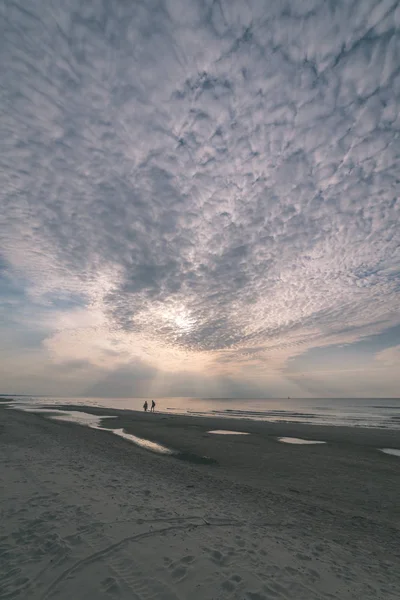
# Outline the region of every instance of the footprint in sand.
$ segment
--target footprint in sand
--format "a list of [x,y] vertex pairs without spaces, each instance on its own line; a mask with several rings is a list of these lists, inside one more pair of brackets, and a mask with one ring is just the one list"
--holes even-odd
[[172,578],[177,581],[180,581],[186,576],[187,570],[184,566],[178,566],[171,572]]
[[213,561],[214,562],[218,563],[218,564],[222,562],[223,558],[223,555],[217,550],[215,550],[211,552],[211,554]]
[[120,592],[120,588],[117,580],[113,577],[108,577],[101,582],[101,587],[104,592],[110,594],[114,595],[119,592]]
[[301,553],[297,553],[296,556],[299,560],[306,561],[311,561],[312,559],[312,557],[308,555]]
[[248,592],[247,595],[248,599],[251,600],[266,600],[267,598],[267,597],[260,593],[256,592]]
[[240,575],[234,574],[228,579],[222,582],[221,585],[222,589],[226,591],[231,593],[235,591],[236,590],[238,585],[242,582],[242,578]]
[[193,563],[195,559],[195,557],[191,555],[186,555],[188,556],[183,557],[181,561],[183,563],[189,565]]
[[277,582],[273,582],[269,584],[265,584],[263,587],[263,591],[267,594],[266,597],[269,598],[286,598],[287,596],[287,590],[281,585]]
[[228,580],[222,582],[221,586],[224,590],[228,592],[232,592],[234,591],[236,587],[232,581]]
[[186,576],[188,571],[188,567],[195,561],[195,557],[191,555],[186,555],[181,559],[172,563],[168,558],[164,558],[164,562],[169,565],[169,570],[170,568],[172,578],[176,581],[182,581]]

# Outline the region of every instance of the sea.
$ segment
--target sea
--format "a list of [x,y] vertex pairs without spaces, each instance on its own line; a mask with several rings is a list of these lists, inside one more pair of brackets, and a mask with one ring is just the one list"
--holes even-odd
[[[157,412],[168,414],[247,419],[274,422],[300,423],[321,425],[361,427],[400,430],[400,398],[294,398],[258,399],[206,398],[182,397],[176,398],[154,398]],[[143,410],[144,398],[87,398],[23,396],[11,396],[10,401],[15,407],[24,410],[56,409],[62,405],[86,407],[90,414],[90,407],[124,410]],[[150,405],[151,399],[146,398]]]

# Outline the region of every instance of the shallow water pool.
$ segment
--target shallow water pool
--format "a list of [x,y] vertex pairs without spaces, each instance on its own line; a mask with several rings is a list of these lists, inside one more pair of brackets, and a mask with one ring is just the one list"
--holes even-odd
[[127,433],[122,429],[106,429],[121,437],[134,443],[139,446],[151,451],[154,452],[171,455],[176,454],[176,452],[167,447],[155,442],[149,440],[144,438],[141,438],[132,434]]
[[400,457],[400,449],[384,448],[383,448],[379,450],[386,454],[392,455],[395,456]]
[[308,445],[323,444],[327,443],[325,441],[309,440],[300,438],[290,437],[281,437],[277,440],[284,443],[302,445]]
[[247,432],[236,431],[226,430],[211,430],[207,432],[211,434],[226,435],[251,435]]

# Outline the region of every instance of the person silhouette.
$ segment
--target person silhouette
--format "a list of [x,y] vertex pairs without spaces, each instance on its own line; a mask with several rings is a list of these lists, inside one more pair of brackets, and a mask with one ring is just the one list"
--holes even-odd
[[147,412],[148,406],[147,399],[144,403],[143,408],[145,412]]
[[156,404],[154,400],[152,400],[151,408],[151,412],[155,413],[154,412],[154,411]]

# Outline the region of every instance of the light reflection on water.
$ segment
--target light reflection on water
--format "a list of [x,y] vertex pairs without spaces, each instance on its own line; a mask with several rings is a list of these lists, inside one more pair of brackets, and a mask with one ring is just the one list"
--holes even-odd
[[[93,428],[102,429],[101,424],[103,419],[110,419],[116,418],[118,417],[109,415],[103,416],[99,416],[88,413],[77,411],[73,411],[57,410],[57,414],[50,414],[49,417],[53,420],[71,422],[78,424],[87,426]],[[36,411],[38,413],[51,413],[55,411],[52,411],[47,409],[43,410],[44,409]]]
[[134,443],[139,446],[151,451],[163,454],[172,455],[176,453],[174,451],[158,443],[130,434],[126,432],[122,429],[115,429],[111,430],[105,429],[103,430],[111,431],[115,434],[121,437]]
[[251,435],[247,432],[236,431],[228,430],[211,430],[207,432],[211,434],[226,435]]
[[[105,428],[101,426],[103,419],[117,418],[114,416],[100,416],[78,411],[59,411],[61,415],[49,415],[52,420],[71,422],[90,427],[96,429],[111,432],[137,445],[153,452],[170,455],[174,454],[174,451],[160,444],[128,433],[122,428],[114,429]],[[39,412],[52,412],[47,410]]]
[[309,440],[300,438],[290,437],[280,437],[277,439],[281,442],[290,444],[305,445],[325,444],[326,442],[325,441]]
[[400,449],[384,448],[379,450],[382,450],[380,451],[386,454],[395,456],[400,457]]
[[[103,419],[112,419],[118,417],[115,415],[104,415],[100,416],[89,413],[72,410],[58,410],[55,404],[53,409],[44,407],[39,405],[34,406],[23,403],[16,402],[6,406],[7,409],[18,410],[25,412],[41,414],[45,413],[51,420],[70,422],[89,427],[94,429],[111,432],[141,447],[150,451],[166,455],[171,455],[183,459],[191,460],[195,462],[216,462],[212,459],[178,452],[160,444],[128,433],[122,428],[116,429],[101,427]],[[316,440],[311,440],[293,437],[278,437],[277,440],[283,443],[299,445],[307,445],[326,444],[326,441]],[[207,433],[222,435],[251,435],[247,432],[228,430],[211,430]],[[400,457],[400,449],[388,448],[378,448],[380,452],[398,457]]]
[[69,422],[89,427],[94,429],[111,432],[133,443],[150,451],[162,454],[172,455],[177,453],[172,450],[160,444],[128,433],[122,428],[116,429],[105,428],[101,426],[103,419],[112,419],[118,417],[109,415],[105,416],[99,416],[84,412],[76,411],[57,410],[57,414],[54,414],[55,410],[43,409],[38,408],[36,409],[21,407],[17,407],[24,412],[28,412],[40,414],[46,414],[51,420]]

